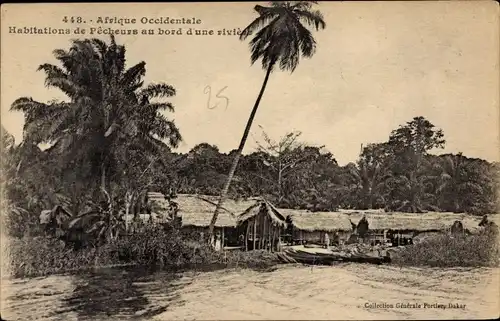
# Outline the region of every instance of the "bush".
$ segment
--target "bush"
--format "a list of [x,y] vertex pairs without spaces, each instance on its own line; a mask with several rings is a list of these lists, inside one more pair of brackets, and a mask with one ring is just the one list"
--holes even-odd
[[266,268],[277,263],[278,259],[275,255],[266,251],[253,251],[249,252],[235,251],[216,251],[207,244],[202,244],[194,238],[190,238],[182,234],[179,230],[175,229],[148,228],[144,233],[134,235],[123,239],[111,245],[120,259],[126,262],[132,261],[140,265],[151,265],[178,269],[185,268],[190,268],[199,265],[215,265],[227,267],[237,267]]
[[136,265],[166,268],[174,270],[198,267],[232,267],[267,268],[278,263],[277,257],[273,254],[263,251],[242,252],[236,251],[219,252],[208,246],[182,236],[178,230],[173,228],[147,227],[143,233],[136,234],[121,238],[114,242],[97,247],[90,247],[75,251],[64,246],[63,242],[56,239],[41,237],[29,237],[11,240],[8,250],[11,275],[15,277],[29,277],[71,272],[108,266],[129,265]]
[[206,264],[212,262],[215,258],[215,251],[211,250],[209,247],[190,240],[183,237],[177,229],[172,228],[150,227],[146,227],[143,232],[128,236],[108,245],[112,253],[116,254],[121,262],[133,262],[140,265],[148,265],[174,267],[178,267],[193,264]]
[[411,266],[452,267],[469,267],[492,266],[498,266],[500,257],[498,242],[498,235],[490,233],[484,233],[478,235],[464,236],[440,235],[413,245],[404,248],[392,256],[392,262],[398,265]]
[[118,261],[116,257],[111,257],[108,247],[96,248],[88,248],[78,251],[65,247],[63,242],[56,239],[43,237],[24,237],[22,238],[14,238],[10,240],[7,252],[9,263],[10,274],[14,277],[26,277],[47,275],[73,271],[100,266],[116,264]]

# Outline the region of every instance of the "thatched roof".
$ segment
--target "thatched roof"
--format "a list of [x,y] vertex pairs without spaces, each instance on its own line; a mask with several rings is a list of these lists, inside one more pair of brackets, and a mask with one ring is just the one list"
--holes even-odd
[[287,216],[289,216],[294,227],[300,230],[309,231],[323,231],[327,232],[336,231],[351,231],[352,227],[349,216],[343,213],[333,212],[313,212],[302,210],[280,209],[280,212]]
[[360,214],[377,213],[383,213],[386,211],[383,209],[372,209],[366,210],[348,209],[338,209],[338,212],[342,213],[351,214],[362,213]]
[[[213,216],[213,212],[206,212],[202,213],[183,213],[181,217],[182,217],[182,226],[185,227],[189,226],[200,227],[209,227],[210,223]],[[237,223],[236,218],[232,214],[225,212],[220,212],[215,223],[215,227],[236,227]]]
[[262,199],[261,199],[253,205],[247,208],[247,210],[242,213],[238,218],[238,223],[240,224],[257,215],[262,211],[266,213],[274,224],[282,226],[286,226],[285,217],[281,214],[279,210],[275,208],[272,204]]
[[[426,231],[437,231],[446,229],[446,225],[445,222],[435,219],[428,219],[421,217],[416,216],[410,217],[406,217],[391,215],[366,215],[369,225],[369,230],[403,230]],[[356,223],[360,221],[352,221]]]
[[357,224],[364,215],[368,221],[370,230],[407,230],[422,231],[445,230],[451,227],[455,221],[460,221],[466,229],[473,231],[477,229],[480,221],[480,217],[464,214],[436,212],[420,213],[422,214],[412,213],[391,212],[383,213],[360,213],[358,212],[349,214],[351,221],[356,224]]
[[[208,227],[212,218],[216,205],[218,201],[218,197],[214,196],[183,194],[178,194],[176,198],[171,200],[177,204],[178,208],[178,214],[182,220],[182,226],[187,226]],[[223,208],[219,213],[215,226],[218,227],[235,227],[237,224],[237,216],[241,213],[245,211],[250,207],[256,204],[257,199],[254,198],[250,199],[238,200],[228,199],[223,203]],[[159,193],[148,193],[148,197],[157,204],[157,207],[166,211],[169,206],[168,201]]]

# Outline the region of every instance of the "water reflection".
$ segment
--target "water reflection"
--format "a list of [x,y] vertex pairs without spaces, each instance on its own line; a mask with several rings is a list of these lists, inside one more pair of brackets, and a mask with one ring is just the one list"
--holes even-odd
[[[148,319],[171,309],[185,304],[179,293],[196,278],[206,272],[210,272],[226,268],[224,264],[188,266],[176,271],[147,268],[143,267],[127,268],[114,268],[102,269],[70,275],[58,275],[27,279],[14,279],[9,281],[8,289],[2,287],[2,296],[4,299],[5,309],[2,314],[3,320],[53,320],[57,321],[68,320],[105,320]],[[254,268],[260,272],[272,272],[274,268]]]
[[73,282],[75,286],[74,290],[67,297],[62,300],[64,307],[54,312],[53,316],[72,312],[77,314],[79,319],[98,319],[114,317],[125,318],[133,317],[147,318],[165,312],[172,303],[182,304],[176,291],[190,282],[180,282],[180,274],[162,271],[154,271],[144,268],[128,268],[126,269],[104,269],[74,276]]

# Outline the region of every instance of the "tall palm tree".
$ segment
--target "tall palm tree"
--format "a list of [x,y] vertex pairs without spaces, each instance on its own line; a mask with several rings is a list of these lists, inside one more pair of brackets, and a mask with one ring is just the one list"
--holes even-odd
[[403,174],[390,177],[386,182],[391,202],[389,206],[391,210],[398,211],[416,213],[422,213],[428,210],[440,210],[435,204],[435,196],[433,192],[434,187],[432,182],[435,182],[436,178],[429,170],[430,164],[426,158],[422,158],[422,164],[417,170],[409,171]]
[[240,143],[228,175],[227,180],[222,191],[209,227],[209,236],[213,234],[214,225],[227,194],[252,124],[271,73],[277,65],[282,70],[294,71],[298,65],[300,56],[310,58],[315,54],[316,42],[312,34],[302,23],[315,27],[315,30],[324,29],[326,25],[320,12],[316,10],[311,10],[312,4],[318,2],[309,1],[279,2],[275,1],[268,7],[257,5],[253,9],[260,15],[246,27],[240,36],[240,40],[244,40],[255,31],[259,30],[250,42],[251,58],[252,64],[261,59],[262,67],[267,71],[261,88],[248,120]]
[[349,173],[353,181],[356,185],[355,187],[361,197],[359,200],[361,203],[362,209],[373,209],[374,202],[384,199],[384,193],[385,183],[391,176],[391,174],[383,164],[379,162],[369,162],[365,159],[361,158],[357,163],[357,166],[349,166]]
[[11,106],[11,110],[23,111],[25,115],[24,140],[36,143],[54,143],[51,150],[58,151],[67,156],[67,164],[78,159],[80,164],[89,163],[93,165],[91,172],[93,177],[97,171],[101,174],[101,187],[105,189],[107,171],[111,171],[118,160],[112,156],[117,148],[125,148],[131,143],[137,143],[152,151],[159,150],[165,145],[162,140],[168,140],[169,145],[176,146],[181,139],[179,132],[173,121],[167,119],[161,112],[165,110],[175,111],[171,103],[159,102],[150,102],[152,98],[175,96],[175,90],[172,86],[160,83],[143,87],[143,78],[146,71],[144,61],[125,69],[125,47],[117,45],[112,35],[110,45],[98,39],[75,40],[69,51],[59,49],[54,51],[55,58],[62,64],[62,68],[51,64],[43,64],[38,68],[46,73],[46,86],[58,88],[68,96],[69,102],[52,102],[45,104],[26,97],[17,99]]
[[163,111],[175,111],[169,102],[153,102],[154,98],[170,97],[175,95],[175,90],[172,86],[162,83],[145,86],[143,79],[146,72],[145,61],[126,69],[125,47],[116,43],[112,35],[110,45],[99,39],[74,40],[71,47],[68,51],[60,49],[54,50],[54,55],[62,67],[46,63],[39,66],[38,70],[44,71],[46,75],[45,86],[59,88],[67,97],[67,101],[55,101],[47,103],[38,102],[28,97],[19,98],[11,105],[11,110],[24,112],[25,122],[23,131],[24,141],[31,144],[52,143],[52,147],[47,151],[62,160],[61,165],[69,170],[78,166],[78,174],[85,173],[79,180],[86,180],[95,187],[95,197],[99,190],[104,194],[109,205],[109,213],[113,213],[113,196],[110,190],[114,179],[119,179],[122,151],[130,146],[141,146],[146,153],[163,152],[166,145],[176,147],[181,139],[179,131],[173,122],[163,115]]
[[439,198],[440,204],[443,209],[456,212],[461,212],[461,207],[462,199],[458,192],[465,183],[469,183],[467,179],[463,177],[465,173],[464,168],[466,165],[465,160],[460,153],[457,155],[446,155],[441,158],[439,158],[434,167],[438,170],[439,179],[436,185],[436,193]]

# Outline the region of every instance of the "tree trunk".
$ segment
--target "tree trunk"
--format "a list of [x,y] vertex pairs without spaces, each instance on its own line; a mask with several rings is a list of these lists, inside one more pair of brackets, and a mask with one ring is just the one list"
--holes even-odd
[[370,193],[368,197],[368,209],[373,209],[373,200],[374,198],[372,193]]
[[250,223],[248,220],[247,225],[245,236],[245,251],[248,251],[248,243],[249,235],[250,227]]
[[254,217],[253,224],[253,246],[252,250],[255,251],[256,249],[256,227],[257,217]]
[[255,116],[266,87],[267,83],[273,67],[273,63],[270,63],[265,76],[263,84],[250,115],[243,135],[238,149],[230,169],[227,180],[221,194],[214,212],[211,222],[209,226],[209,235],[212,235],[214,230],[214,226],[217,220],[218,215],[229,190],[230,185],[232,180],[240,158],[243,149],[245,145],[247,139]]
[[107,215],[108,215],[107,219],[108,229],[109,227],[108,236],[109,237],[108,241],[112,241],[113,237],[112,232],[110,228],[112,224],[112,219],[111,215],[112,211],[112,201],[109,193],[106,188],[106,174],[105,165],[103,162],[101,165],[101,190],[106,197],[108,202],[108,208],[103,210],[108,212]]
[[128,218],[129,220],[130,209],[132,205],[133,197],[133,193],[129,192],[127,192],[125,198],[125,229],[128,234],[129,230],[129,223]]
[[281,162],[279,163],[278,180],[278,202],[279,204],[282,200],[282,171]]
[[101,165],[101,190],[104,191],[106,190],[106,183],[105,185],[106,179],[105,167],[104,163],[102,164]]

